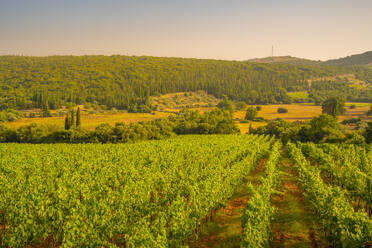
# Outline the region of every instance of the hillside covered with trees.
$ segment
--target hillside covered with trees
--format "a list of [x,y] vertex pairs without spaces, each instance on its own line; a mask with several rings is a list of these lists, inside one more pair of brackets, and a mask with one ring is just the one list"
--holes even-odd
[[370,51],[360,54],[353,55],[342,58],[331,60],[325,61],[324,64],[332,66],[372,66],[372,51]]
[[351,55],[346,57],[335,59],[328,60],[324,61],[317,60],[312,60],[308,59],[289,56],[279,56],[249,59],[250,60],[246,60],[250,62],[265,63],[283,64],[304,65],[324,65],[342,67],[368,66],[372,66],[372,50],[364,53],[360,54]]
[[317,60],[312,60],[301,58],[289,56],[276,56],[272,57],[258,58],[247,60],[249,62],[263,63],[274,64],[285,64],[303,66],[327,66],[336,67],[348,68],[348,71],[356,76],[356,78],[372,84],[372,50],[361,54],[357,54],[341,58],[324,61]]
[[322,61],[318,61],[301,58],[289,56],[271,56],[269,57],[259,58],[249,59],[248,62],[266,63],[283,64],[303,65],[319,65],[323,62]]
[[212,95],[219,98],[226,95],[232,100],[241,101],[252,104],[289,103],[291,100],[286,91],[295,91],[308,90],[308,78],[316,78],[344,73],[346,69],[314,66],[300,66],[280,64],[266,64],[232,61],[150,57],[108,56],[60,56],[42,57],[0,56],[0,109],[22,109],[41,108],[45,110],[52,109],[57,109],[67,104],[92,104],[103,105],[109,108],[126,109],[132,112],[147,112],[150,106],[149,96],[178,92],[203,90]]

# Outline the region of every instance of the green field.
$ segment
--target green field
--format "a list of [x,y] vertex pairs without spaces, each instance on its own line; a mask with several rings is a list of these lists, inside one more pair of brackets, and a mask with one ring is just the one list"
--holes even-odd
[[186,136],[160,141],[151,141],[132,144],[103,145],[99,144],[71,145],[67,144],[53,145],[0,144],[0,208],[2,216],[0,224],[0,245],[7,247],[240,247],[324,247],[332,245],[336,247],[362,247],[372,238],[371,203],[370,184],[372,167],[372,147],[353,145],[325,145],[303,144],[283,146],[280,142],[266,136],[240,135],[207,135],[203,136]]
[[297,92],[289,92],[287,93],[291,98],[296,99],[307,99],[309,95],[306,91],[301,91]]

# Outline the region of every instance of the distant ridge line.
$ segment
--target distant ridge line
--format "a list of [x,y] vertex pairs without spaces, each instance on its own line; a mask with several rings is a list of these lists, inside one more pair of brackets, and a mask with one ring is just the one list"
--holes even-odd
[[366,52],[336,59],[327,60],[327,61],[316,60],[312,60],[303,58],[293,57],[289,55],[285,56],[273,56],[261,58],[255,58],[247,60],[248,62],[267,63],[280,63],[284,64],[305,65],[317,65],[340,66],[344,67],[351,66],[372,66],[372,51],[368,51]]

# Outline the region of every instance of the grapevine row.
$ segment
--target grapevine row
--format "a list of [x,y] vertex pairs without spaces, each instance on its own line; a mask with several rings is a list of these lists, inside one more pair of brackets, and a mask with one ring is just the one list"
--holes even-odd
[[267,247],[270,239],[271,230],[270,228],[273,218],[275,210],[271,205],[271,197],[275,190],[278,184],[279,173],[277,167],[277,165],[280,155],[281,142],[276,142],[273,147],[266,165],[265,174],[259,187],[255,189],[253,188],[250,190],[252,195],[245,208],[243,213],[242,222],[243,230],[241,247]]
[[[329,181],[347,190],[350,196],[359,201],[362,200],[366,203],[366,209],[370,216],[372,201],[372,175],[369,175],[363,172],[355,161],[358,157],[351,149],[347,150],[344,150],[343,156],[349,158],[342,161],[341,160],[341,164],[336,162],[334,157],[332,157],[330,153],[325,153],[323,149],[312,143],[309,143],[301,145],[302,152],[307,155],[313,160],[319,164],[321,170],[325,172],[328,177]],[[336,151],[337,145],[332,145]]]
[[323,151],[331,156],[336,161],[340,164],[352,164],[359,167],[361,171],[369,175],[372,175],[372,145],[362,145],[340,144],[322,144],[318,145]]
[[293,144],[288,144],[287,147],[288,152],[298,172],[298,180],[305,192],[305,196],[312,205],[316,212],[320,222],[324,229],[327,240],[332,247],[364,247],[365,243],[372,239],[372,222],[364,212],[355,212],[354,210],[346,198],[343,191],[338,187],[325,184],[320,176],[320,170],[309,163],[304,156],[299,148],[298,148]]

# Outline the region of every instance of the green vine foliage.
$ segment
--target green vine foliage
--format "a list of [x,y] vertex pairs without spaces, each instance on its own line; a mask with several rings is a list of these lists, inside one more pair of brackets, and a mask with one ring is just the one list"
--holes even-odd
[[352,145],[346,145],[328,144],[316,145],[312,143],[306,143],[301,145],[302,150],[312,161],[316,162],[323,176],[331,183],[341,187],[346,190],[348,195],[358,202],[365,202],[366,207],[366,211],[371,218],[372,194],[372,152],[362,146]]
[[270,152],[269,158],[266,164],[265,177],[264,175],[260,186],[256,188],[251,187],[252,195],[245,208],[242,219],[242,225],[243,227],[241,247],[265,247],[269,244],[271,233],[271,224],[274,218],[275,210],[273,206],[271,206],[271,196],[276,192],[276,188],[279,182],[279,173],[277,167],[280,155],[281,143],[277,141],[273,146]]
[[62,144],[56,145],[0,144],[0,206],[1,220],[0,239],[2,247],[21,247],[36,245],[44,240],[54,240],[57,245],[64,247],[177,247],[185,245],[189,237],[196,234],[205,217],[213,210],[224,205],[251,170],[255,168],[257,161],[272,148],[273,139],[264,136],[244,135],[216,135],[194,136],[190,135],[169,140],[142,142],[134,144],[84,144],[72,145]]
[[305,192],[305,196],[311,204],[319,217],[319,222],[324,229],[326,237],[331,247],[364,247],[366,243],[372,239],[372,221],[364,211],[354,211],[345,195],[345,191],[341,187],[326,184],[320,176],[321,170],[311,164],[307,161],[300,148],[290,142],[286,147],[291,157],[298,172],[298,179]]

